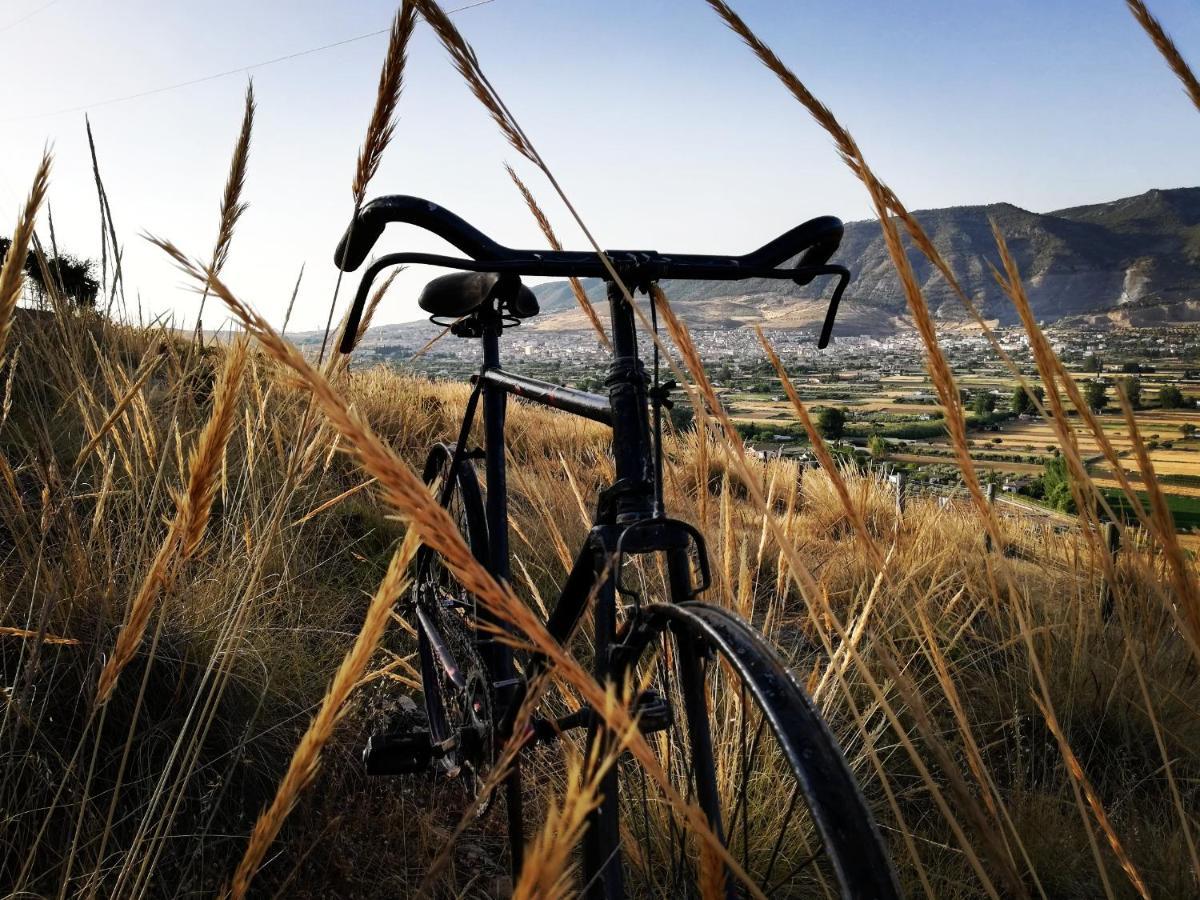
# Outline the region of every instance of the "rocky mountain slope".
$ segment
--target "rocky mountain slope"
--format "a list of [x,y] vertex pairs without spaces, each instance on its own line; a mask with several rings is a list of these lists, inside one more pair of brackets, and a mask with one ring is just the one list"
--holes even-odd
[[[987,317],[1013,323],[1016,315],[991,275],[989,264],[1000,264],[989,224],[995,220],[1018,261],[1035,314],[1048,323],[1067,316],[1084,316],[1131,325],[1200,320],[1200,187],[1159,190],[1105,203],[1037,214],[1006,203],[927,210],[913,212]],[[671,282],[667,293],[693,327],[737,327],[758,322],[778,328],[811,328],[823,318],[828,286],[798,287],[790,283],[754,279],[743,282]],[[855,275],[839,314],[839,334],[874,333],[891,330],[905,314],[905,302],[876,221],[850,222],[835,260],[848,266]],[[564,281],[535,287],[544,310],[534,326],[551,331],[588,327]],[[950,288],[918,251],[909,252],[927,301],[941,319],[965,320],[965,313]],[[586,285],[593,300],[603,300],[603,284],[593,280]]]

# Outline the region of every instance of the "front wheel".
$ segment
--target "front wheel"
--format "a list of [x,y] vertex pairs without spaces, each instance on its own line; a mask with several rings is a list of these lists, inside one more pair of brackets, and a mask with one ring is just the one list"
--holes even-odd
[[[644,606],[626,644],[625,671],[650,682],[670,713],[666,726],[660,721],[646,739],[676,792],[703,810],[713,831],[757,888],[770,899],[797,897],[895,898],[900,896],[885,847],[839,746],[797,682],[768,643],[733,613],[699,602]],[[630,896],[671,897],[699,896],[705,884],[733,897],[750,895],[745,885],[719,864],[639,763],[626,756],[619,765],[617,846],[607,848],[624,859],[624,891]]]

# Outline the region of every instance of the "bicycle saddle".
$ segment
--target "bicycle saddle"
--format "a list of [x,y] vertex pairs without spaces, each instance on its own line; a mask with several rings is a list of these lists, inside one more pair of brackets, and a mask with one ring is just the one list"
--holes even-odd
[[434,316],[456,318],[465,316],[495,300],[511,316],[521,319],[532,317],[539,312],[539,304],[534,294],[516,275],[487,272],[454,272],[434,279],[427,284],[418,298],[419,307]]

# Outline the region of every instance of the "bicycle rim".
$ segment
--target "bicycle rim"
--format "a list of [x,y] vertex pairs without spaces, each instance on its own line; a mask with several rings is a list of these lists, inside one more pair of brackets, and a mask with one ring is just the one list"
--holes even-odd
[[[463,728],[473,727],[481,742],[468,747],[458,746],[443,755],[438,764],[445,775],[460,779],[469,796],[473,796],[493,759],[492,732],[493,706],[488,672],[480,651],[476,622],[476,600],[454,577],[439,554],[424,546],[417,553],[412,593],[452,654],[466,682],[465,690],[455,685],[445,672],[424,629],[419,627],[419,646],[424,700],[432,742],[437,744],[458,739]],[[446,508],[476,558],[487,558],[486,526],[480,493],[474,470],[466,463],[460,465]],[[445,448],[437,448],[426,465],[426,480],[437,493],[447,475],[450,458]],[[486,805],[477,811],[481,816],[487,809]]]
[[[758,890],[772,899],[798,897],[899,897],[890,863],[871,816],[837,744],[793,678],[767,643],[732,613],[697,603],[648,606],[633,673],[665,699],[671,711],[671,724],[646,738],[675,791],[703,809],[712,830]],[[682,897],[718,894],[749,896],[753,892],[736,878],[635,760],[626,756],[619,765],[620,850],[624,859],[625,889],[630,896]]]

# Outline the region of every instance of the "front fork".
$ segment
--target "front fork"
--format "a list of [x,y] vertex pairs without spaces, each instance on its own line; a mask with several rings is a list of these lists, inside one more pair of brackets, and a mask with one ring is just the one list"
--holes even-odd
[[[723,831],[705,688],[709,650],[693,641],[683,640],[675,643],[679,679],[684,698],[696,783],[696,797],[715,835],[721,840]],[[625,896],[620,834],[618,765],[610,766],[600,784],[601,803],[591,815],[584,837],[584,883],[588,885],[588,900],[608,900]],[[595,627],[596,675],[601,684],[621,686],[638,662],[633,654],[624,652],[624,642],[639,625],[636,616],[620,636],[615,629],[616,590],[620,575],[622,553],[606,554],[615,564],[604,574],[597,600]],[[625,530],[658,526],[667,528],[665,546],[654,548],[640,547],[634,552],[665,552],[672,603],[690,602],[709,582],[706,549],[701,536],[688,524],[667,520],[650,520]],[[588,752],[599,742],[601,754],[607,749],[603,742],[612,739],[601,718],[595,715],[588,733]],[[702,582],[699,588],[694,584],[689,549],[691,539],[695,539],[701,562]],[[642,642],[635,638],[630,642],[636,646]]]

